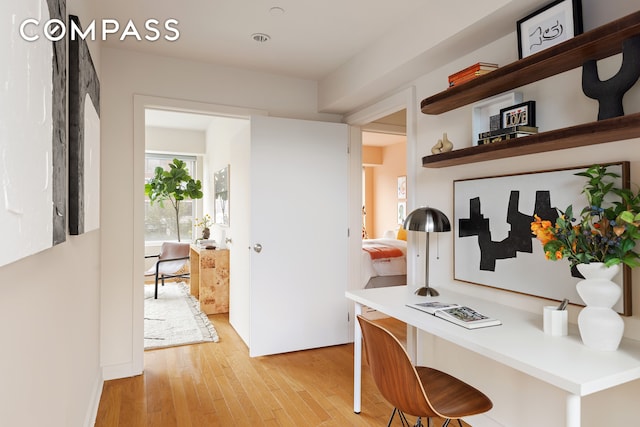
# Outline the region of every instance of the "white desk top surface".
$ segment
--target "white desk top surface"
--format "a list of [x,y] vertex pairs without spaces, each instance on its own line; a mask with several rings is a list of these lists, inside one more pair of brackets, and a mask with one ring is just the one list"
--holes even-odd
[[[640,341],[624,339],[617,351],[607,352],[592,350],[583,345],[576,326],[570,325],[568,336],[556,337],[545,334],[542,329],[542,316],[485,300],[440,289],[440,297],[422,297],[414,295],[406,286],[346,291],[347,298],[398,319],[410,325],[532,376],[576,395],[584,396],[640,378]],[[406,302],[418,302],[427,300],[454,303],[468,306],[483,314],[500,319],[503,325],[469,330],[431,315],[406,306]]]

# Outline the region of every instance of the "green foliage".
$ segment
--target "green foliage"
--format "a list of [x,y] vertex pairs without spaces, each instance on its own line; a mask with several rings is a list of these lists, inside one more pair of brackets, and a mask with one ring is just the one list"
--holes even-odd
[[187,199],[199,199],[203,197],[202,186],[200,180],[195,180],[191,177],[184,161],[175,158],[169,165],[169,171],[160,167],[156,167],[154,176],[149,182],[145,184],[145,194],[149,197],[151,204],[158,203],[164,207],[164,202],[168,200],[172,205],[175,211],[176,217],[176,228],[178,232],[178,241],[180,241],[179,212],[180,206],[180,201]]
[[634,193],[631,189],[615,187],[611,179],[618,178],[617,174],[607,171],[605,166],[595,165],[576,175],[588,178],[583,190],[588,203],[582,210],[578,219],[574,218],[573,207],[569,206],[564,212],[560,211],[560,216],[553,225],[550,221],[543,221],[538,216],[531,226],[532,231],[543,244],[546,257],[551,260],[568,259],[572,266],[580,263],[603,262],[608,266],[623,263],[631,267],[640,266],[640,256],[635,250],[636,241],[640,238],[640,193]]

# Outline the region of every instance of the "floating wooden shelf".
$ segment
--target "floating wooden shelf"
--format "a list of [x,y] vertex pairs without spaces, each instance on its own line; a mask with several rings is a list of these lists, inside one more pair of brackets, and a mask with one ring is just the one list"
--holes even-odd
[[640,137],[640,112],[630,115],[544,132],[520,138],[485,145],[475,146],[423,157],[423,166],[429,168],[439,168],[538,153],[591,145]]
[[425,99],[421,103],[421,111],[426,114],[440,114],[489,97],[581,66],[586,60],[599,60],[621,52],[623,41],[640,34],[640,11],[617,20],[577,36],[562,43],[499,68],[492,72],[478,77],[466,83],[451,88]]
[[[562,43],[512,63],[460,85],[451,88],[425,99],[421,103],[421,111],[426,114],[440,114],[489,97],[578,67],[588,60],[599,60],[621,52],[623,43],[627,39],[640,35],[640,11],[639,11],[580,35]],[[554,130],[512,140],[460,149],[449,152],[426,156],[422,160],[424,167],[435,168],[452,166],[590,145],[640,137],[640,113]]]

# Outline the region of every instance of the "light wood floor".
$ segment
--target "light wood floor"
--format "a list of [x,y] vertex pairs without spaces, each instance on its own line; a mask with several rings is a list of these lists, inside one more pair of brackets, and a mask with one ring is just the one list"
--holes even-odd
[[[368,372],[367,365],[363,365],[362,413],[358,415],[353,413],[353,345],[344,345],[264,357],[250,358],[246,346],[229,324],[227,315],[209,315],[220,336],[220,342],[177,347],[144,352],[144,375],[105,382],[97,416],[96,427],[131,426],[165,427],[234,426],[386,426],[392,408],[377,391]],[[400,335],[404,335],[404,325],[398,322],[384,321],[385,325]],[[394,426],[401,424],[396,416]]]

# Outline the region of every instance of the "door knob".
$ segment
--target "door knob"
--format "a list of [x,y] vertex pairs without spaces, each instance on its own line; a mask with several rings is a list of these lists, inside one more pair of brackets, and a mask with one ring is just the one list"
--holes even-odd
[[258,253],[260,253],[262,249],[262,245],[258,243],[254,245],[254,251]]

